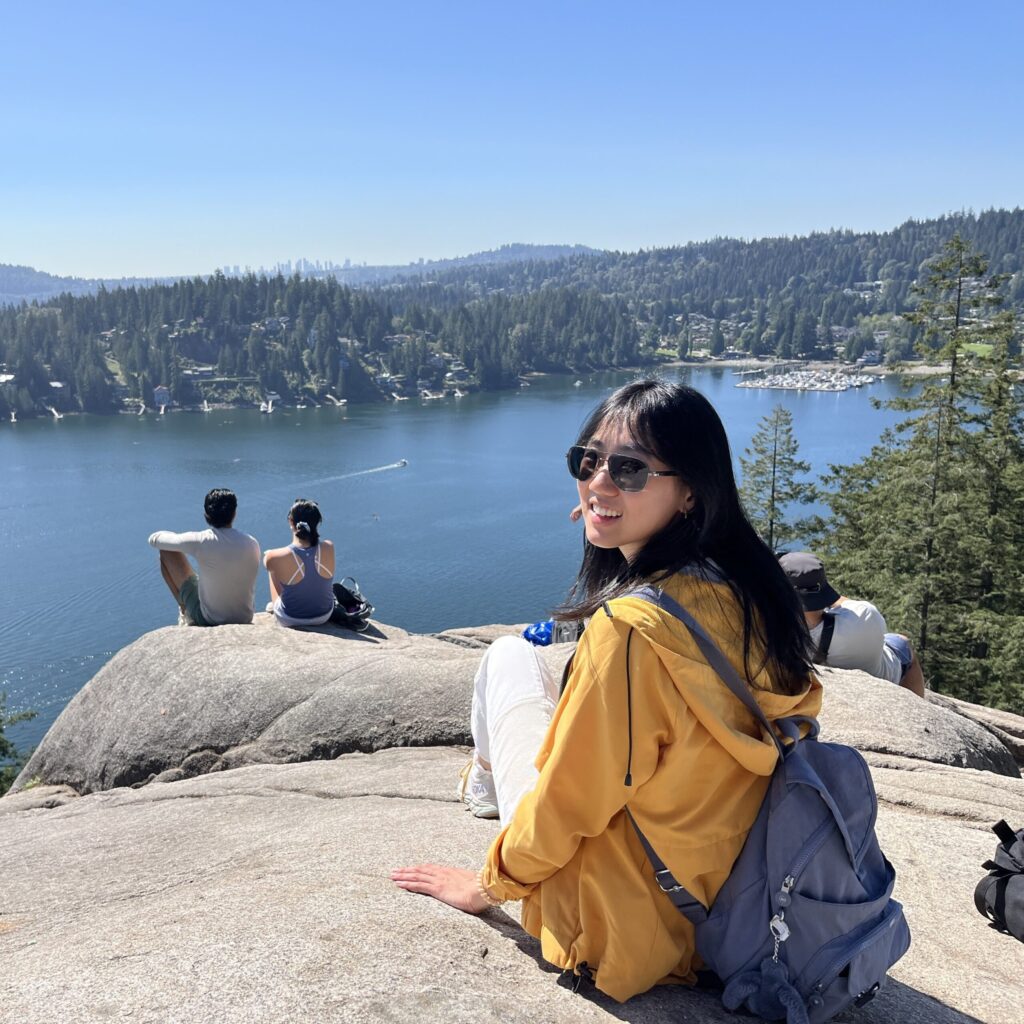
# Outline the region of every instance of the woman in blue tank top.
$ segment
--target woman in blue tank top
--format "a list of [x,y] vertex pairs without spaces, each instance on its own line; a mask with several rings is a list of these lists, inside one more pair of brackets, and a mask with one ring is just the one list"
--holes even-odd
[[335,552],[333,542],[319,538],[318,528],[323,518],[316,503],[306,499],[296,499],[288,514],[288,522],[293,534],[292,544],[287,547],[269,550],[264,554],[264,564],[268,572],[271,597],[271,609],[279,623],[288,626],[322,625],[328,621],[334,609],[333,579],[335,566]]

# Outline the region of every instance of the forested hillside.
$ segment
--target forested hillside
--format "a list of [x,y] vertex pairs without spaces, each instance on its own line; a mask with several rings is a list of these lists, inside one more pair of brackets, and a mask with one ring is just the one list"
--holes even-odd
[[142,287],[130,286],[0,308],[0,414],[33,415],[51,406],[62,410],[113,411],[130,399],[154,402],[153,388],[164,384],[169,400],[185,406],[207,400],[254,401],[272,391],[286,401],[333,396],[358,401],[455,386],[495,388],[511,385],[522,372],[639,365],[668,357],[734,351],[787,358],[838,357],[853,359],[872,349],[888,360],[912,358],[924,336],[919,326],[904,316],[921,266],[957,231],[990,259],[991,271],[1010,275],[1005,291],[1009,305],[1024,306],[1024,209],[909,222],[886,233],[834,232],[748,242],[728,239],[635,253],[577,253],[550,260],[527,259],[531,249],[511,247],[503,259],[444,267],[427,266],[413,277],[361,289],[341,285],[334,276],[210,277]]
[[[777,353],[787,358],[810,354],[816,343],[830,338],[848,342],[846,355],[858,356],[883,333],[882,348],[903,359],[909,356],[918,337],[910,324],[892,324],[891,317],[907,311],[911,288],[923,263],[957,232],[990,258],[992,272],[1013,275],[1006,293],[1011,304],[1024,307],[1024,209],[947,216],[927,221],[910,221],[887,233],[825,232],[799,238],[771,238],[752,241],[720,239],[673,248],[579,256],[558,261],[527,262],[499,267],[454,270],[403,284],[396,299],[439,308],[495,293],[529,293],[545,287],[583,288],[627,299],[638,317],[661,337],[681,338],[684,344],[707,341],[714,322],[722,322],[726,341],[754,354]],[[696,328],[697,338],[690,337],[686,327]]]
[[161,286],[119,289],[84,297],[65,296],[44,306],[25,305],[0,311],[0,355],[7,380],[0,384],[0,416],[27,415],[49,408],[111,412],[126,398],[152,403],[155,386],[167,386],[171,400],[188,406],[205,400],[252,401],[270,391],[290,400],[323,396],[367,401],[401,391],[441,387],[448,373],[455,380],[489,389],[511,384],[522,370],[634,364],[640,357],[639,334],[624,301],[605,298],[592,291],[557,288],[530,295],[492,297],[438,311],[406,303],[400,316],[394,313],[387,294],[346,288],[334,281],[276,277],[231,279],[219,275]]

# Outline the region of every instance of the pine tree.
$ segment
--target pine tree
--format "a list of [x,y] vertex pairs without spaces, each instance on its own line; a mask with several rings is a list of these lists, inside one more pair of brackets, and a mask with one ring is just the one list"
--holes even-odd
[[1024,639],[1024,576],[1020,562],[1024,552],[1024,433],[1018,377],[1010,357],[1017,331],[1013,312],[998,313],[986,327],[986,338],[992,347],[980,363],[983,371],[973,388],[968,380],[970,404],[968,457],[974,461],[980,484],[978,500],[980,524],[975,534],[963,539],[974,548],[970,558],[977,572],[977,590],[966,618],[966,632],[970,648],[968,682],[989,702],[1024,708],[1024,687],[1018,678],[1022,662],[1019,657]]
[[798,314],[795,321],[793,343],[797,355],[806,358],[810,357],[815,354],[818,344],[815,318],[810,311],[805,310]]
[[19,751],[15,746],[5,735],[6,727],[22,721],[30,720],[36,716],[36,712],[31,710],[10,714],[6,713],[6,693],[0,690],[0,797],[10,788],[28,756]]
[[710,340],[710,356],[715,357],[721,356],[724,353],[726,346],[725,340],[720,321],[715,319]]
[[798,459],[798,443],[793,433],[792,415],[779,404],[762,420],[744,456],[740,457],[742,472],[741,498],[751,523],[772,550],[779,550],[809,526],[806,520],[791,519],[793,506],[808,504],[815,500],[816,490],[812,484],[797,479],[798,475],[809,473],[810,465]]
[[915,292],[918,307],[907,318],[920,329],[920,351],[949,365],[948,377],[926,381],[917,394],[888,404],[913,414],[854,467],[832,467],[826,499],[834,518],[823,540],[836,584],[846,593],[871,600],[882,608],[890,626],[910,635],[925,672],[934,687],[973,700],[1024,710],[1024,691],[1017,658],[1024,646],[1024,591],[1019,568],[1024,557],[1024,436],[1021,429],[1021,397],[1009,355],[1016,329],[1013,315],[992,313],[1000,301],[1001,278],[988,276],[986,261],[956,235],[936,258],[926,264]]

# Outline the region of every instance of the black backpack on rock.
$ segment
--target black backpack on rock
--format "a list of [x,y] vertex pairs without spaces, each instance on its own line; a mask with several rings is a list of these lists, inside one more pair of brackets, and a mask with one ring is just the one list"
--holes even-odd
[[975,904],[980,913],[991,921],[998,930],[1008,933],[1024,942],[1024,828],[1016,832],[1003,819],[992,827],[1000,841],[993,860],[986,861],[982,866],[990,872],[978,884],[975,890]]
[[[346,577],[344,581],[334,583],[332,588],[335,596],[335,606],[330,619],[331,623],[356,632],[363,632],[368,628],[374,608],[361,592],[358,584],[352,577]],[[350,587],[345,586],[346,582],[352,583]]]

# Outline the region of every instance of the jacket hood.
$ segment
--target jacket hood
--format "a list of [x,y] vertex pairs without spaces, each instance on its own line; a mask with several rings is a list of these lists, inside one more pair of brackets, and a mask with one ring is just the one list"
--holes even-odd
[[[669,612],[641,598],[631,597],[614,602],[614,617],[642,631],[689,710],[715,740],[746,770],[762,776],[772,775],[777,762],[777,750],[773,740],[704,657],[686,625]],[[680,575],[667,582],[664,590],[684,607],[711,636],[742,680],[746,678],[742,650],[742,635],[735,626],[741,614],[734,596],[728,586]],[[759,669],[749,690],[769,722],[792,716],[816,717],[821,708],[821,683],[809,669],[806,688],[795,695],[774,692],[767,669]]]

